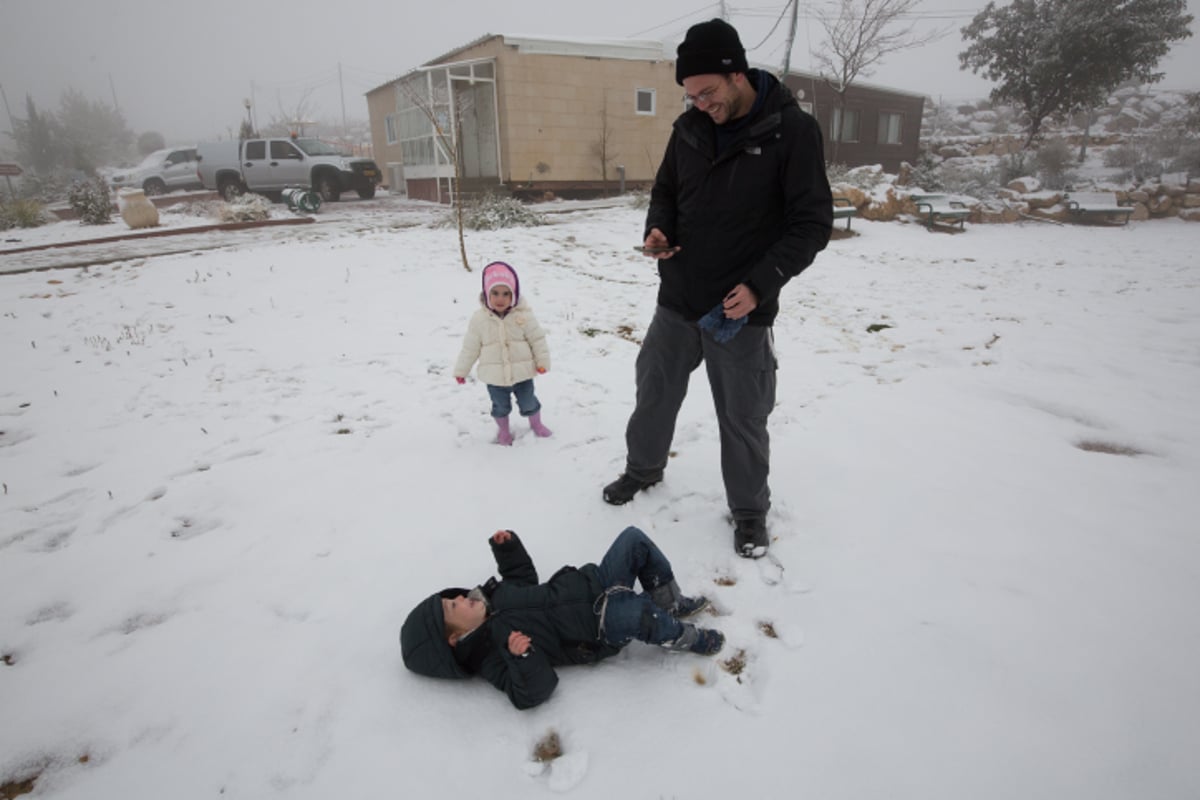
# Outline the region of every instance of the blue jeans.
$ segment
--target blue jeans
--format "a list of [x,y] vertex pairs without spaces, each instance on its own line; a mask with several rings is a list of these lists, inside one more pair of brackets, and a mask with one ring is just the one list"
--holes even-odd
[[[627,528],[617,537],[598,565],[598,574],[605,592],[601,602],[601,635],[607,644],[622,646],[634,638],[654,645],[674,641],[683,633],[684,626],[652,601],[649,592],[674,580],[672,568],[667,558],[643,531],[633,526]],[[643,593],[633,589],[635,580],[642,585]]]
[[491,415],[496,418],[509,416],[512,409],[511,395],[515,395],[521,416],[527,417],[539,412],[541,407],[540,403],[535,395],[533,378],[517,383],[509,387],[488,384],[487,388],[492,404]]

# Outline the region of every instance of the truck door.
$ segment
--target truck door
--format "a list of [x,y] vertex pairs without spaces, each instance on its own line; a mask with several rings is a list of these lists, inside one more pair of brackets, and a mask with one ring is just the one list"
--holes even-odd
[[252,191],[257,191],[261,189],[270,189],[270,168],[266,157],[267,151],[265,140],[249,140],[244,143],[241,166],[245,185]]
[[308,166],[303,154],[297,147],[287,140],[270,140],[270,158],[269,163],[271,174],[272,189],[280,189],[288,187],[307,187],[309,183]]

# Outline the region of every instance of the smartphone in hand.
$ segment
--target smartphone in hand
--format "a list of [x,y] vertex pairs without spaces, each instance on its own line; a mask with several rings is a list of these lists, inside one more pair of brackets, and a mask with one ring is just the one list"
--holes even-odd
[[655,247],[635,246],[634,251],[647,255],[678,252],[681,248],[678,246],[667,246]]

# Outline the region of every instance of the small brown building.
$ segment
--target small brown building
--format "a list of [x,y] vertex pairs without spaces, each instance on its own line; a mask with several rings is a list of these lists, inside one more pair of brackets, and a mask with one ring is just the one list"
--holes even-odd
[[802,107],[818,118],[824,138],[827,163],[841,163],[850,167],[880,163],[887,172],[897,172],[902,162],[915,163],[919,154],[919,138],[926,96],[862,83],[851,84],[846,93],[844,109],[840,107],[838,94],[819,76],[790,71],[786,83],[795,93]]

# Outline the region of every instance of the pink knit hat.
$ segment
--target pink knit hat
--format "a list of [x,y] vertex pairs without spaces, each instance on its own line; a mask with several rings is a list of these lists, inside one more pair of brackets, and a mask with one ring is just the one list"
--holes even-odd
[[519,281],[514,269],[506,263],[498,261],[489,264],[483,269],[482,276],[483,293],[485,301],[490,309],[490,289],[497,285],[502,285],[510,289],[513,297],[512,306],[516,306],[519,298]]

